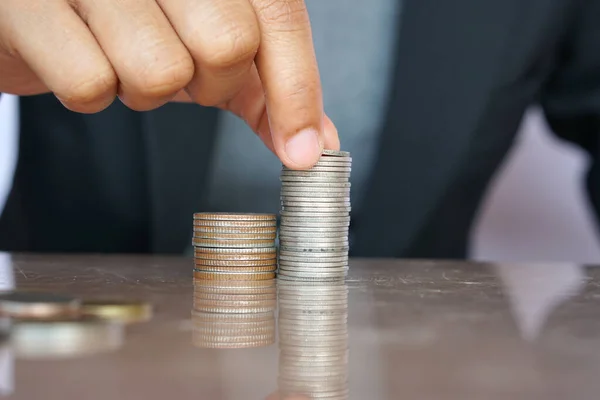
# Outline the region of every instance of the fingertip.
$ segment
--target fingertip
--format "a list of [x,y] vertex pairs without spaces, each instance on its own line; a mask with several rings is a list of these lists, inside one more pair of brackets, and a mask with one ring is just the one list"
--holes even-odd
[[309,169],[318,161],[322,153],[323,147],[323,143],[317,130],[313,128],[307,128],[300,131],[286,141],[284,150],[285,154],[282,161],[290,168],[295,169]]
[[327,149],[340,151],[340,142],[337,128],[331,120],[326,114],[324,120],[324,136],[325,140],[324,147]]

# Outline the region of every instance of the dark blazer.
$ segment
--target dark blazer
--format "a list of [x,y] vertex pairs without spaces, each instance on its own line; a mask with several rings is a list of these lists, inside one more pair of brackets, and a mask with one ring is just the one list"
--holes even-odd
[[[364,207],[359,214],[353,214],[351,253],[356,256],[464,257],[470,228],[487,186],[511,146],[525,109],[532,104],[541,104],[555,133],[587,149],[594,160],[588,175],[588,194],[598,217],[600,208],[600,171],[598,166],[600,119],[600,0],[406,0],[398,34],[395,73],[378,155]],[[190,242],[191,213],[207,209],[204,189],[218,121],[218,111],[193,105],[168,105],[152,112],[134,113],[117,102],[97,115],[80,115],[67,111],[50,95],[21,98],[20,151],[14,186],[0,221],[0,249],[21,251],[142,252],[172,253],[182,251]]]

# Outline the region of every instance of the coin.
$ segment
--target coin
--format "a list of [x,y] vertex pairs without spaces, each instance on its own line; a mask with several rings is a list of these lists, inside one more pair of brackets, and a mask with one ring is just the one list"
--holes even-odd
[[350,207],[351,205],[349,200],[334,202],[322,202],[308,201],[304,202],[302,201],[298,201],[282,200],[280,204],[284,207],[312,208],[319,209],[333,207]]
[[298,213],[288,213],[283,211],[281,223],[302,222],[320,222],[322,226],[329,226],[329,223],[340,223],[344,222],[349,223],[350,221],[350,216],[347,215],[347,213],[336,213],[336,215],[324,216],[320,214],[316,213],[303,213],[299,216]]
[[83,314],[86,315],[104,319],[126,323],[136,323],[149,321],[152,317],[153,313],[153,308],[151,304],[141,301],[122,301],[106,299],[106,300],[99,299],[95,300],[87,300],[82,303],[81,309]]
[[[323,172],[345,172],[350,173],[351,171],[351,165],[316,165],[314,166],[308,170],[304,170],[302,171]],[[283,171],[298,171],[296,170],[289,169],[287,168],[283,168]]]
[[198,322],[214,322],[216,321],[234,323],[240,323],[264,321],[274,321],[274,313],[270,310],[265,312],[230,314],[220,314],[210,313],[193,310],[191,312],[193,321]]
[[331,150],[325,149],[322,151],[322,155],[325,156],[345,157],[349,157],[350,155],[350,153],[345,151]]
[[196,232],[217,233],[234,234],[261,234],[276,233],[277,231],[277,226],[261,227],[223,227],[201,226],[194,226],[193,231]]
[[339,206],[321,207],[314,205],[309,207],[293,206],[285,206],[285,205],[280,208],[289,215],[292,213],[298,213],[321,214],[346,215],[351,211],[351,206]]
[[65,316],[71,316],[79,314],[81,302],[78,298],[53,293],[26,291],[0,292],[0,315],[15,318],[23,318],[27,319],[36,318],[51,318]]
[[323,197],[319,198],[309,197],[299,197],[281,196],[281,204],[294,205],[290,203],[311,204],[322,204],[324,205],[332,203],[335,204],[346,204],[350,205],[350,197]]
[[277,264],[276,258],[261,260],[225,260],[195,259],[193,263],[197,266],[210,266],[231,267],[235,268],[240,267],[249,267],[272,266]]
[[272,221],[276,220],[276,214],[246,213],[234,213],[212,212],[202,212],[200,213],[194,213],[193,217],[196,220],[213,220],[236,221]]
[[230,249],[237,248],[272,248],[274,244],[273,240],[264,239],[260,239],[252,240],[254,239],[234,240],[230,239],[230,240],[221,239],[217,240],[209,239],[193,238],[192,243],[195,247],[214,248],[226,248]]
[[327,178],[338,181],[341,178],[350,178],[350,171],[318,171],[310,170],[306,171],[300,170],[284,170],[281,172],[281,176],[294,177],[320,178]]
[[10,339],[11,348],[15,351],[17,358],[26,359],[63,359],[115,351],[124,345],[124,324],[91,317],[67,317],[65,318],[34,320],[18,320],[13,324]]
[[234,273],[243,272],[273,272],[277,270],[277,264],[275,264],[268,266],[238,267],[240,266],[234,267],[212,266],[195,264],[194,271],[219,272],[230,272]]
[[209,220],[197,219],[193,221],[193,227],[213,227],[236,228],[251,228],[272,227],[276,227],[276,220],[266,220],[246,221],[238,220],[234,221],[218,220]]
[[261,234],[253,233],[248,234],[242,233],[226,233],[202,232],[194,231],[193,237],[196,238],[222,240],[220,239],[229,240],[272,240],[276,238],[276,233],[259,233]]
[[302,262],[286,260],[280,260],[280,269],[295,268],[307,268],[322,269],[337,267],[342,267],[346,268],[348,264],[348,261],[333,262],[325,263],[327,262],[318,263],[318,264],[310,262]]
[[194,271],[194,280],[220,280],[229,281],[252,280],[265,280],[272,279],[276,276],[274,272],[258,272],[260,273],[246,272],[235,273],[231,272],[214,272]]
[[198,251],[198,249],[204,249],[202,248],[196,248],[194,251],[194,258],[198,260],[212,260],[235,261],[249,261],[268,260],[276,258],[277,253],[273,251],[265,253],[252,253],[248,254],[245,250],[243,254],[231,253],[211,253]]

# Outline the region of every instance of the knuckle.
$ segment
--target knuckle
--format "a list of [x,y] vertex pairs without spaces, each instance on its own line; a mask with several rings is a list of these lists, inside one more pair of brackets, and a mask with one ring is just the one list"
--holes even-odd
[[297,26],[303,26],[309,24],[309,17],[307,9],[303,0],[267,0],[258,6],[257,14],[262,21],[270,25]]
[[208,68],[214,70],[227,70],[248,64],[253,60],[258,50],[260,43],[260,32],[256,24],[242,26],[233,24],[214,35],[212,39],[195,47],[197,50],[201,63]]
[[57,96],[63,101],[72,104],[79,104],[84,105],[98,102],[104,100],[108,95],[116,93],[117,78],[112,68],[107,70],[90,74],[80,78],[73,78],[69,79],[69,83],[63,88],[59,88],[56,92]]
[[181,56],[170,62],[163,65],[159,65],[155,64],[151,66],[143,68],[137,76],[137,81],[134,85],[142,96],[153,97],[161,97],[175,93],[185,87],[191,80],[194,74],[194,63],[187,54],[186,56]]

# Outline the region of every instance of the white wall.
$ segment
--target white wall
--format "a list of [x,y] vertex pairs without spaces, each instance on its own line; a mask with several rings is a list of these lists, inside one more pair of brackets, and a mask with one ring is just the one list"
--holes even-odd
[[[538,111],[533,110],[524,121],[519,143],[490,192],[482,213],[473,234],[472,257],[482,260],[517,261],[553,261],[600,262],[600,245],[595,233],[591,215],[585,200],[582,183],[586,160],[582,152],[559,141],[550,135]],[[10,186],[16,160],[17,126],[16,120],[17,102],[13,96],[2,96],[0,103],[0,211],[4,207],[6,196]]]

